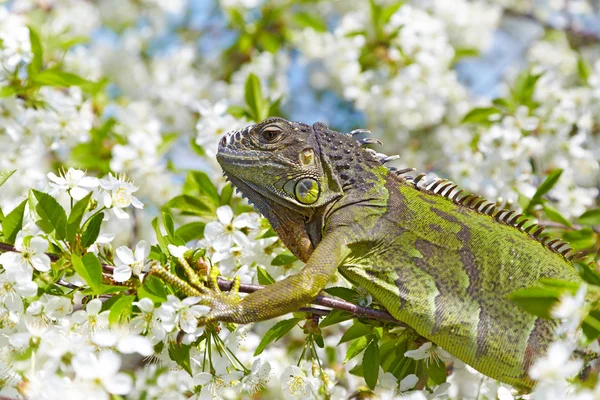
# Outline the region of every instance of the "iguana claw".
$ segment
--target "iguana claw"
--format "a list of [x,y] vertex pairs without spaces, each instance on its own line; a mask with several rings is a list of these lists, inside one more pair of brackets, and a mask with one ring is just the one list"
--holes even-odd
[[237,322],[236,316],[241,315],[240,297],[238,296],[240,284],[240,280],[239,276],[235,276],[230,292],[222,292],[218,284],[218,278],[220,274],[220,269],[213,265],[208,277],[208,288],[199,296],[201,304],[209,306],[211,309],[208,314],[203,316],[198,319],[198,325],[202,326],[214,321],[218,321]]

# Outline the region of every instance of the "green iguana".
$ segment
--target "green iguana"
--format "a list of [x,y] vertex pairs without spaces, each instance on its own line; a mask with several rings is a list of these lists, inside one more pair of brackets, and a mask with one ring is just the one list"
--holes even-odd
[[512,291],[531,286],[541,278],[553,278],[576,282],[582,281],[567,255],[570,250],[565,242],[540,237],[543,228],[534,225],[524,228],[525,219],[511,211],[497,209],[496,205],[473,195],[461,195],[454,184],[440,179],[426,184],[423,174],[413,178],[403,176],[408,170],[396,171],[383,166],[390,158],[360,146],[378,141],[371,139],[356,140],[349,134],[332,131],[321,123],[309,125],[273,117],[262,122],[228,134],[220,140],[217,158],[226,176],[269,221],[283,242],[306,266],[296,274],[240,299],[211,290],[204,291],[203,301],[213,308],[199,323],[216,320],[243,323],[265,320],[296,310],[316,297],[337,271],[357,285],[363,287],[396,318],[412,327],[416,332],[488,376],[526,390],[534,386],[526,371],[535,359],[544,353],[554,334],[555,322],[530,315],[506,298]]

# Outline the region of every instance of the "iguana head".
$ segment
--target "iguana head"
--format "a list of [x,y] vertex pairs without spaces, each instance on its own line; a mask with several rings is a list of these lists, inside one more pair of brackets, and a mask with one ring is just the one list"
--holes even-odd
[[280,118],[270,118],[258,124],[249,126],[241,130],[228,133],[220,140],[217,158],[226,175],[232,182],[256,206],[262,200],[267,199],[304,215],[311,215],[314,209],[321,206],[338,197],[342,194],[339,181],[330,169],[329,159],[322,153],[317,131],[314,126],[293,122]]
[[[304,225],[321,207],[343,195],[342,186],[326,147],[332,143],[323,137],[335,133],[321,123],[310,125],[288,121],[281,118],[270,118],[262,122],[227,134],[219,142],[217,158],[226,176],[270,222],[288,248],[300,259],[306,260],[314,248]],[[341,137],[346,135],[335,132]]]

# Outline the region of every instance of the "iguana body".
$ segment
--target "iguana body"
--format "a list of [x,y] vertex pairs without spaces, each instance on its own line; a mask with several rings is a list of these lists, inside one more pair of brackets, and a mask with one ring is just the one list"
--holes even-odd
[[212,305],[212,310],[205,320],[219,320],[245,323],[267,319],[292,311],[309,302],[321,291],[337,270],[354,283],[367,289],[393,316],[409,325],[418,333],[485,374],[501,381],[526,389],[534,385],[526,373],[534,358],[543,354],[553,336],[554,322],[529,315],[509,301],[506,296],[515,290],[531,286],[542,277],[580,282],[573,264],[553,247],[546,245],[514,225],[518,217],[505,218],[492,208],[459,196],[446,197],[456,189],[438,184],[424,186],[391,172],[374,152],[362,148],[351,135],[331,131],[323,124],[307,125],[273,118],[239,131],[230,133],[221,140],[217,157],[226,175],[270,222],[288,248],[307,264],[302,271],[238,301],[216,293],[205,296],[204,300]]

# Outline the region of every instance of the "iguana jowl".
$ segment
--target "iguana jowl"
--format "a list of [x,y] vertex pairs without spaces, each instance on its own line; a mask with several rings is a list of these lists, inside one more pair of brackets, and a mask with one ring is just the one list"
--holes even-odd
[[565,243],[538,239],[540,230],[524,232],[521,217],[471,195],[461,196],[454,185],[442,181],[426,184],[418,178],[407,178],[384,166],[381,157],[348,134],[334,132],[321,123],[309,125],[272,117],[258,124],[228,134],[220,140],[217,158],[228,178],[269,221],[287,247],[307,264],[300,272],[239,300],[215,292],[203,296],[213,309],[204,319],[246,323],[268,319],[296,310],[316,297],[336,271],[370,292],[393,316],[409,325],[418,333],[490,377],[526,389],[534,385],[526,372],[534,359],[542,354],[553,337],[554,322],[533,317],[510,302],[506,297],[515,290],[531,286],[542,277],[579,282],[580,277],[566,255]]

